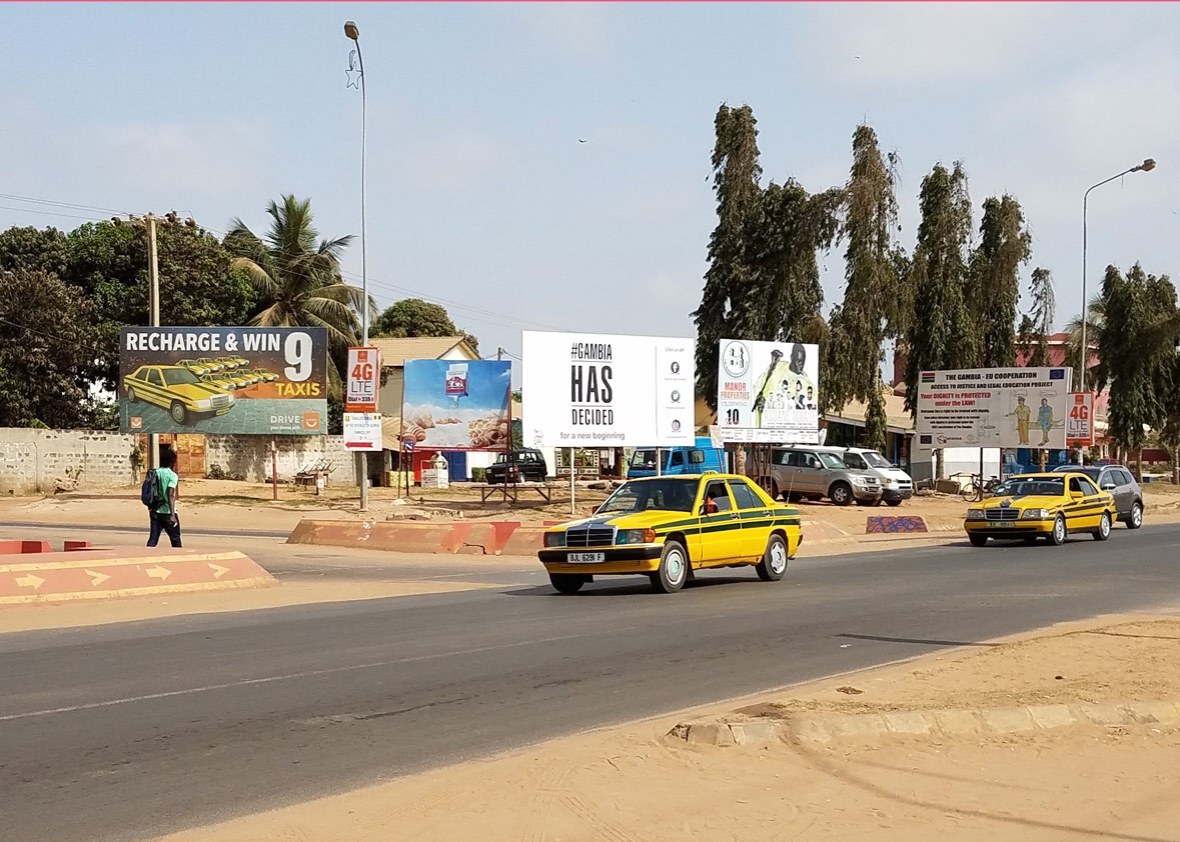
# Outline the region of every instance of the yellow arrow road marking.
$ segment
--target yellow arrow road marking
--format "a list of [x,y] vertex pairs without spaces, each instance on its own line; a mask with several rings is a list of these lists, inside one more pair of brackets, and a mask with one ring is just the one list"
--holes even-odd
[[32,573],[23,577],[17,577],[16,581],[19,587],[30,587],[36,590],[46,581]]
[[84,573],[91,577],[92,581],[92,587],[96,587],[112,577],[103,573],[85,569]]
[[214,579],[220,579],[225,573],[229,572],[229,568],[223,567],[212,563],[208,563],[208,567],[214,572]]
[[149,568],[145,571],[148,576],[152,578],[157,578],[163,581],[167,579],[171,575],[171,571],[158,565],[154,566],[156,567]]

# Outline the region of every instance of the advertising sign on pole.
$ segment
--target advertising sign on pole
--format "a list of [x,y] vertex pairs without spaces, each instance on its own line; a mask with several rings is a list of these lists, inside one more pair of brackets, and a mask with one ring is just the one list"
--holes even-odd
[[507,361],[406,360],[404,370],[403,439],[415,441],[417,447],[426,450],[504,451],[510,443],[509,406],[511,387],[511,362]]
[[382,416],[378,413],[356,413],[344,412],[343,417],[343,431],[345,445],[347,449],[355,451],[382,451],[383,444]]
[[695,438],[694,409],[694,340],[686,338],[559,333],[524,331],[523,336],[523,367],[522,390],[526,399],[523,425],[525,444],[530,447],[597,448],[692,445]]
[[1066,427],[1072,371],[1067,368],[1016,368],[921,372],[919,379],[916,422],[918,448],[927,450],[948,447],[980,447],[1064,449],[1066,445]]
[[321,435],[326,433],[328,372],[327,331],[321,328],[203,327],[125,327],[120,333],[120,425],[122,432],[282,435]]
[[345,408],[347,412],[362,413],[375,413],[378,407],[378,395],[381,377],[380,357],[378,349],[370,347],[350,347],[348,351],[348,371],[345,396]]
[[807,344],[721,339],[719,350],[718,387],[718,423],[722,437],[728,442],[817,444],[819,435],[818,391],[819,387],[818,346]]
[[1090,392],[1071,392],[1069,396],[1069,410],[1066,422],[1066,439],[1069,447],[1091,447],[1094,443],[1094,395]]

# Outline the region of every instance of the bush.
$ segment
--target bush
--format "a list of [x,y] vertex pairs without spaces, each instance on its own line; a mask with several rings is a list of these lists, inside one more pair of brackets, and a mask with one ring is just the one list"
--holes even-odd
[[486,469],[482,467],[474,467],[471,472],[472,474],[472,481],[478,483],[482,483],[486,482]]

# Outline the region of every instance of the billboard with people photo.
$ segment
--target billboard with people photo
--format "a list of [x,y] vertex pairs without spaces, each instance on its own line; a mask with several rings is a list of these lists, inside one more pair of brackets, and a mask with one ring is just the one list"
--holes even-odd
[[810,344],[724,339],[720,342],[717,407],[719,432],[725,441],[733,442],[817,444],[819,434],[819,395],[818,346]]

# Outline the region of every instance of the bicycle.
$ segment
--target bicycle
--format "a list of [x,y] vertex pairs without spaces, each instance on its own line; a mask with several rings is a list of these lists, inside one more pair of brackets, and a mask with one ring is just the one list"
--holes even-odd
[[989,478],[986,482],[982,482],[982,475],[972,474],[969,481],[959,491],[965,502],[980,502],[986,498],[992,496],[995,490],[1000,484],[1000,480],[996,477]]

